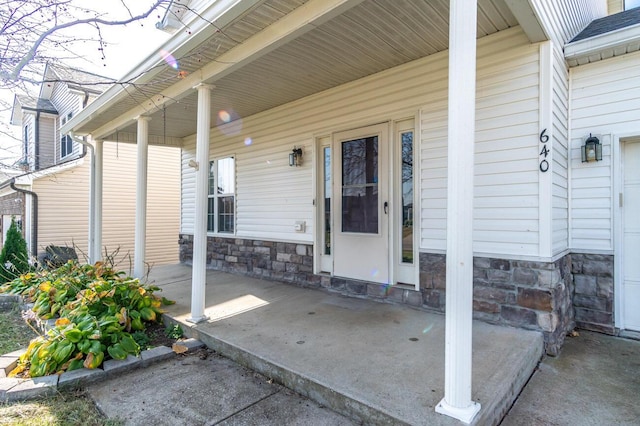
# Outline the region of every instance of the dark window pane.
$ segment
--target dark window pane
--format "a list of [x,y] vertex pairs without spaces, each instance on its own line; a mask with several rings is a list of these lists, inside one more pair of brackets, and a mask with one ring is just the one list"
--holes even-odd
[[234,197],[218,197],[218,232],[223,232],[232,233],[234,229]]
[[215,187],[215,172],[214,174],[215,166],[215,162],[211,161],[209,165],[208,189],[208,194],[213,196],[216,192]]
[[350,188],[344,188],[342,195],[342,232],[371,233],[378,234],[378,194],[377,187],[373,187]]
[[324,151],[324,254],[331,255],[331,165],[330,148],[325,146]]
[[207,226],[207,230],[210,232],[214,232],[215,214],[214,206],[215,204],[215,199],[213,198],[209,198],[208,201],[208,205]]
[[347,186],[369,184],[378,182],[378,154],[378,137],[372,137],[343,142],[342,147],[342,170],[343,174],[342,178],[343,186]]
[[413,263],[413,132],[402,133],[401,143],[402,141],[402,204],[403,208],[402,213],[402,261],[405,263]]

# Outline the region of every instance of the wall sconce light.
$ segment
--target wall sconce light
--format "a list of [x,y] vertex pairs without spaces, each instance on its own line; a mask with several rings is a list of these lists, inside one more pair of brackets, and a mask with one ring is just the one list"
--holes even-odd
[[302,157],[303,155],[302,148],[295,148],[295,146],[290,154],[289,152],[289,166],[293,167],[294,166],[301,166],[302,164]]
[[585,162],[602,161],[602,145],[597,137],[595,137],[590,134],[589,138],[586,139],[585,144],[581,148],[582,160],[583,164]]

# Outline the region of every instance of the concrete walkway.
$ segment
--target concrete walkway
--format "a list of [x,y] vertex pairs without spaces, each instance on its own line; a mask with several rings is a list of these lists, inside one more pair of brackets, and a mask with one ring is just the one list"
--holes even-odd
[[[150,280],[162,288],[161,295],[178,302],[169,307],[167,318],[180,323],[190,337],[198,338],[219,353],[272,379],[299,393],[356,421],[371,424],[454,425],[460,422],[434,412],[434,408],[444,395],[444,317],[403,306],[393,305],[300,288],[282,283],[259,280],[208,270],[206,296],[208,321],[195,325],[188,323],[191,294],[191,268],[182,264],[153,268]],[[543,346],[541,333],[473,322],[473,399],[483,406],[474,423],[481,425],[497,424],[512,404],[540,360]],[[198,375],[197,370],[184,373]]]
[[501,426],[560,425],[594,426],[609,425],[640,425],[640,341],[626,339],[585,331],[579,331],[579,336],[567,338],[559,357],[545,357],[511,410],[504,420]]

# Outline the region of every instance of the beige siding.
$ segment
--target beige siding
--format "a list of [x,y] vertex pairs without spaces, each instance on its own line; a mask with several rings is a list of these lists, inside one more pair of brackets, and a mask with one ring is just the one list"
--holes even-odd
[[[413,116],[416,112],[420,113],[421,186],[422,214],[420,249],[427,251],[445,250],[446,212],[447,52],[431,56],[245,119],[236,135],[224,135],[225,129],[212,129],[210,158],[233,154],[237,160],[237,235],[242,237],[311,242],[313,234],[312,145],[315,136],[389,120]],[[538,255],[538,108],[539,50],[537,45],[531,45],[520,29],[516,28],[480,39],[478,49],[478,82],[476,151],[475,252],[511,255]],[[192,136],[184,143],[182,159],[182,232],[193,233],[194,170],[187,165],[195,156],[195,142]],[[298,168],[288,167],[288,154],[294,146],[303,146],[306,164]],[[294,232],[294,221],[305,220],[308,228],[304,234]]]
[[569,136],[568,125],[568,115],[569,103],[568,98],[569,82],[569,72],[562,51],[558,46],[554,44],[553,53],[553,100],[552,107],[553,129],[552,158],[553,162],[551,168],[553,173],[552,184],[552,254],[557,255],[568,249],[568,229],[569,225],[568,212],[568,193],[569,189],[568,178],[568,168],[569,164],[568,155],[568,140]]
[[[616,202],[613,191],[613,144],[615,136],[621,137],[640,135],[640,77],[637,71],[640,66],[640,51],[571,69],[571,216],[571,245],[572,249],[591,250],[613,250],[613,203]],[[581,164],[580,148],[590,133],[598,137],[603,145],[603,162]]]
[[624,10],[624,0],[608,0],[608,14],[613,14],[618,13]]
[[[34,190],[39,196],[39,232],[38,243],[40,251],[48,244],[70,244],[73,240],[86,254],[88,231],[88,210],[90,167],[87,156],[82,166],[36,180],[33,186]],[[119,266],[128,270],[133,261],[135,209],[136,145],[105,142],[104,147],[103,246],[109,255],[119,252],[116,257]],[[178,262],[179,200],[179,149],[150,146],[149,150],[148,167],[147,245],[146,262],[157,265]]]
[[607,15],[607,0],[530,0],[547,34],[553,42],[562,46],[573,38],[589,24],[592,20],[603,17]]

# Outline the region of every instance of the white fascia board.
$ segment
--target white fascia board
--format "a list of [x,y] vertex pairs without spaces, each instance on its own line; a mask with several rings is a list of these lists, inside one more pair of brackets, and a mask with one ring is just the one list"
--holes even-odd
[[19,184],[21,179],[28,180],[30,186],[32,181],[71,169],[80,166],[84,163],[84,157],[80,157],[80,158],[70,161],[61,164],[37,171],[32,172],[26,175],[16,178],[16,184]]
[[533,6],[529,0],[505,0],[506,4],[516,19],[527,36],[531,43],[535,43],[545,41],[550,39],[546,33]]
[[565,59],[568,61],[577,61],[581,58],[592,57],[596,55],[599,56],[608,50],[616,50],[617,48],[624,47],[631,44],[640,42],[640,24],[631,26],[596,36],[570,43],[564,46]]
[[[190,33],[183,31],[177,33],[158,49],[171,52],[173,56],[180,57],[216,33],[218,29],[227,25],[263,0],[218,0],[211,3],[209,7],[184,26],[190,28]],[[60,128],[61,134],[67,134],[98,115],[97,111],[117,103],[121,96],[127,96],[125,89],[121,84],[116,84],[108,89],[94,101]],[[118,81],[127,81],[137,84],[143,84],[151,80],[162,71],[164,60],[154,51]],[[88,134],[73,131],[76,135],[80,136]],[[211,25],[212,21],[216,25]]]

